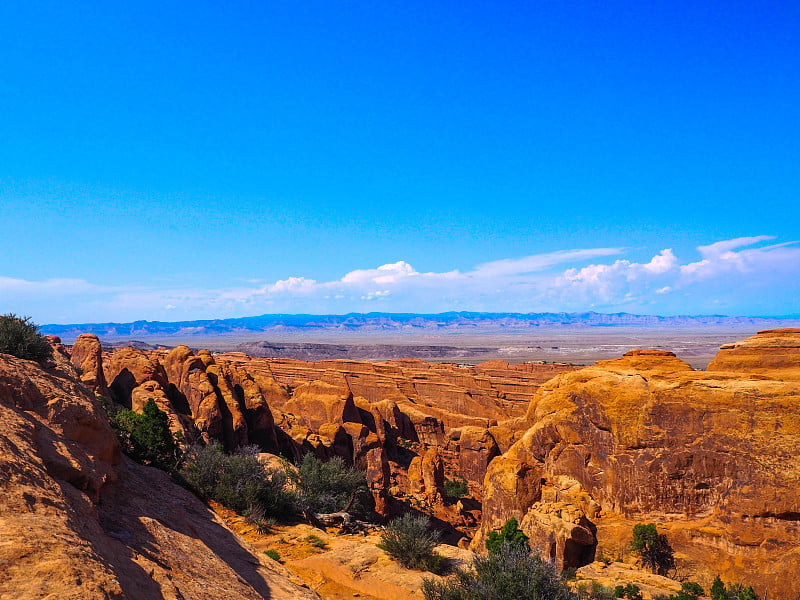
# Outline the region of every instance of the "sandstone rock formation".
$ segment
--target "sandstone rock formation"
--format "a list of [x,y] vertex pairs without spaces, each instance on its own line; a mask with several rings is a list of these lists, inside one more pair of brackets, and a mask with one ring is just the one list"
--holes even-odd
[[93,392],[107,397],[108,391],[103,370],[102,347],[99,339],[93,334],[81,334],[76,340],[71,349],[71,363],[79,369],[81,381]]
[[788,576],[800,569],[800,474],[797,459],[800,436],[800,367],[797,351],[800,331],[765,332],[731,348],[723,348],[707,372],[696,371],[667,351],[632,351],[623,357],[559,376],[540,387],[526,415],[529,429],[505,454],[491,461],[484,482],[484,521],[472,547],[480,548],[487,532],[498,527],[514,515],[542,551],[569,567],[590,563],[596,554],[633,560],[629,547],[633,524],[656,521],[675,549],[680,573],[708,585],[717,572],[727,581],[752,583],[760,595],[768,588],[771,597],[792,598],[800,589],[796,579]]
[[268,558],[254,554],[246,544],[222,524],[205,505],[158,470],[137,465],[120,455],[119,446],[95,399],[69,363],[60,363],[45,371],[35,363],[0,354],[0,567],[0,597],[5,599],[54,598],[76,600],[118,598],[149,600],[153,598],[190,599],[315,599],[317,595],[292,583],[287,572]]
[[[392,511],[388,488],[402,488],[407,480],[404,472],[415,455],[421,458],[429,447],[439,447],[446,475],[467,480],[479,499],[482,479],[489,461],[518,436],[522,418],[535,389],[554,374],[573,369],[566,365],[518,364],[494,361],[472,367],[401,360],[378,363],[336,360],[315,363],[282,359],[254,359],[240,352],[212,354],[179,346],[170,350],[145,351],[127,347],[104,355],[101,374],[108,383],[108,394],[119,404],[139,410],[150,397],[169,415],[171,427],[189,442],[218,440],[229,450],[248,444],[258,444],[262,450],[298,459],[308,451],[323,459],[338,456],[365,469],[378,513],[387,515]],[[95,373],[96,337],[82,336],[74,349],[73,362],[85,363],[84,373]],[[442,503],[441,483],[437,491],[419,492],[419,501]]]
[[774,379],[800,379],[800,329],[761,330],[757,335],[733,344],[722,346],[719,352],[706,368],[707,371],[721,371],[741,373],[761,374]]

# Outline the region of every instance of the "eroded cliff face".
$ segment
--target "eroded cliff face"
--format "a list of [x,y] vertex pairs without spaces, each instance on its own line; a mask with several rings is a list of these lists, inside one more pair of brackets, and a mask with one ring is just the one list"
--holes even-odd
[[35,363],[0,354],[0,574],[0,597],[5,599],[54,598],[75,600],[121,598],[149,600],[153,598],[200,599],[317,598],[316,594],[293,583],[289,573],[268,558],[256,555],[244,542],[222,524],[205,505],[158,470],[138,465],[121,456],[114,433],[86,384],[103,389],[96,370],[93,378],[86,377],[98,358],[93,351],[75,359],[84,367],[82,375],[58,352],[54,354],[56,364],[45,369]]
[[[73,349],[73,362],[84,364],[84,381],[107,381],[108,392],[115,402],[139,410],[150,396],[169,416],[173,429],[187,440],[221,441],[229,450],[255,442],[266,452],[279,453],[298,459],[308,451],[324,459],[337,455],[365,469],[378,513],[389,516],[395,501],[434,512],[443,508],[443,478],[432,478],[430,462],[421,461],[429,449],[436,448],[443,471],[448,478],[467,480],[474,497],[481,498],[482,482],[488,463],[521,434],[520,423],[537,386],[557,373],[574,369],[568,365],[536,364],[510,365],[499,360],[472,367],[403,360],[375,363],[339,360],[314,363],[287,359],[254,359],[242,353],[212,354],[179,346],[168,351],[143,351],[129,347],[105,354],[98,371],[96,361],[83,358],[95,355],[93,336],[81,336]],[[479,506],[473,503],[464,509],[441,512],[445,520],[474,526]]]
[[706,371],[696,371],[669,352],[635,350],[619,358],[559,376],[540,387],[526,414],[528,430],[508,451],[490,463],[484,482],[484,520],[472,546],[480,549],[487,533],[514,515],[542,551],[569,567],[584,565],[597,555],[634,560],[629,548],[634,523],[656,522],[675,549],[679,573],[708,585],[717,572],[727,581],[752,583],[760,595],[768,588],[771,597],[789,598],[800,591],[800,583],[791,576],[800,569],[800,355],[800,330],[768,331],[722,350]]

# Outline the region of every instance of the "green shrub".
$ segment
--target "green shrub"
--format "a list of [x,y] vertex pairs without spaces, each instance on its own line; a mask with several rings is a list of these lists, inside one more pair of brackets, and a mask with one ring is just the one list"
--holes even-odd
[[710,591],[711,600],[758,600],[757,596],[751,586],[742,584],[730,584],[726,587],[718,575],[712,584]]
[[704,594],[704,590],[698,583],[689,581],[682,583],[680,592],[676,596],[676,600],[695,600]]
[[452,498],[461,498],[467,496],[469,493],[468,485],[466,481],[462,480],[452,480],[446,479],[444,485],[444,492],[447,497]]
[[264,551],[264,554],[270,558],[276,561],[280,561],[280,553],[273,549],[269,549]]
[[439,582],[432,579],[425,579],[422,588],[425,600],[517,600],[524,599],[547,600],[572,600],[574,596],[552,563],[542,561],[520,545],[502,544],[498,550],[485,556],[475,556],[472,569],[458,570],[445,581]]
[[[704,590],[697,582],[684,582],[681,586],[681,590],[675,594],[657,596],[654,600],[696,600],[704,595]],[[726,600],[729,598],[738,600],[740,596],[723,596],[722,599]],[[714,598],[713,593],[713,586],[712,589],[712,599]]]
[[426,570],[436,572],[442,569],[443,561],[434,551],[440,540],[440,533],[430,529],[430,518],[425,515],[416,516],[408,513],[394,520],[381,534],[381,542],[378,546],[403,566],[410,569]]
[[180,457],[180,450],[169,427],[169,420],[167,414],[159,409],[151,397],[144,406],[142,413],[138,413],[124,408],[108,415],[110,423],[118,438],[123,449],[131,458],[140,463],[157,467],[168,471],[176,468]]
[[674,554],[673,550],[664,534],[659,534],[654,523],[648,524],[638,524],[634,526],[631,548],[640,554],[645,567],[651,568],[654,572],[660,575],[665,575],[675,568]]
[[500,532],[494,531],[490,532],[485,542],[487,550],[491,553],[498,552],[503,546],[508,545],[530,552],[528,536],[518,528],[518,523],[516,518],[511,517],[503,526]]
[[640,588],[636,584],[629,583],[624,586],[619,585],[614,588],[613,597],[616,598],[634,600],[643,600]]
[[297,473],[292,476],[298,492],[300,510],[319,513],[326,513],[342,511],[352,502],[358,492],[367,488],[365,473],[353,467],[349,466],[339,457],[335,457],[327,461],[321,461],[311,454],[306,454],[298,468]]
[[306,542],[310,543],[313,546],[320,549],[323,549],[327,547],[327,542],[315,534],[309,534],[304,538]]
[[254,446],[244,447],[234,454],[225,454],[218,442],[204,446],[194,446],[189,449],[181,474],[186,482],[201,498],[214,500],[241,514],[253,514],[255,519],[264,520],[271,516],[281,517],[294,512],[296,503],[296,496],[287,489],[287,474],[281,470],[267,472],[257,458],[258,448]]
[[52,357],[52,348],[46,339],[38,333],[38,326],[32,322],[31,317],[20,317],[12,313],[0,316],[0,353],[9,354],[24,359],[42,362]]

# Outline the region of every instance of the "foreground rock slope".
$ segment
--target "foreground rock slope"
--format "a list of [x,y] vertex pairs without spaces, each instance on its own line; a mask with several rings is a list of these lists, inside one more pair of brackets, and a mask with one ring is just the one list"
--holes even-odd
[[629,351],[624,357],[558,376],[538,389],[526,415],[527,432],[505,453],[490,463],[484,482],[484,520],[472,547],[479,548],[487,533],[513,515],[542,551],[566,566],[580,567],[598,556],[633,561],[629,546],[633,524],[655,521],[674,547],[679,577],[693,578],[708,586],[716,573],[729,582],[749,581],[761,597],[794,598],[800,587],[793,575],[800,570],[800,358],[800,330],[765,331],[743,342],[722,349],[707,371],[696,371],[667,351]]
[[58,363],[44,370],[34,363],[0,354],[0,598],[6,599],[56,598],[61,599],[127,598],[147,600],[155,598],[199,599],[317,598],[314,593],[293,583],[288,572],[268,558],[255,555],[246,543],[223,524],[202,502],[169,480],[168,476],[156,469],[140,466],[121,456],[116,439],[99,407],[71,365],[56,353]]

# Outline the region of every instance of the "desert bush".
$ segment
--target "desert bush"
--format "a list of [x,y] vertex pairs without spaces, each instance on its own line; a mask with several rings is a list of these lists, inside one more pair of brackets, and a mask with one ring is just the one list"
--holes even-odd
[[327,542],[315,534],[309,534],[303,539],[307,542],[316,548],[323,549],[327,546]]
[[218,442],[204,446],[194,446],[189,449],[181,474],[184,480],[201,498],[214,500],[227,507],[241,514],[254,514],[254,518],[263,520],[269,517],[284,517],[295,512],[296,497],[287,487],[287,474],[281,470],[267,472],[257,458],[258,448],[254,446],[241,448],[236,454],[225,454]]
[[[710,591],[711,600],[759,600],[751,586],[742,584],[729,584],[727,587],[722,581],[718,575],[712,584]],[[800,594],[797,599],[800,600]]]
[[585,585],[579,586],[577,596],[579,600],[614,600],[618,597],[615,594],[615,590],[596,581],[592,581],[588,586]]
[[675,568],[674,552],[665,535],[658,533],[655,523],[648,524],[638,524],[634,526],[631,546],[632,550],[640,554],[644,566],[650,568],[659,575],[665,575]]
[[447,497],[452,498],[461,498],[467,496],[469,493],[468,485],[466,481],[462,480],[452,480],[446,479],[444,485],[444,492]]
[[280,561],[280,556],[279,552],[273,549],[269,549],[264,551],[264,554],[270,558],[276,561]]
[[365,473],[354,467],[348,466],[340,457],[335,457],[327,461],[322,461],[311,454],[306,454],[298,468],[296,473],[291,476],[298,493],[300,510],[305,511],[323,513],[343,511],[360,490],[366,490],[367,485]]
[[476,556],[473,561],[472,569],[458,570],[445,581],[438,582],[432,579],[424,580],[422,589],[425,600],[573,600],[575,597],[561,577],[553,564],[542,560],[519,545],[501,544],[498,550],[485,556]]
[[495,531],[491,531],[487,537],[485,544],[487,549],[491,553],[498,552],[505,544],[522,550],[529,551],[529,539],[527,535],[518,528],[518,523],[516,519],[512,517],[505,522],[500,532]]
[[32,322],[31,317],[21,317],[10,313],[0,316],[0,353],[9,354],[23,359],[43,362],[52,356],[52,348],[45,338],[38,333],[38,326]]
[[137,462],[170,471],[176,468],[180,458],[180,449],[169,427],[169,419],[165,412],[160,410],[151,397],[145,405],[141,413],[126,409],[122,409],[109,414],[109,421],[119,440],[124,452]]
[[430,529],[430,518],[425,515],[416,516],[408,513],[392,521],[388,527],[381,533],[381,542],[378,546],[404,567],[435,572],[439,571],[443,566],[443,559],[435,553],[434,549],[440,541],[440,533]]
[[644,600],[639,586],[629,583],[624,586],[619,585],[614,588],[614,598],[633,600]]

